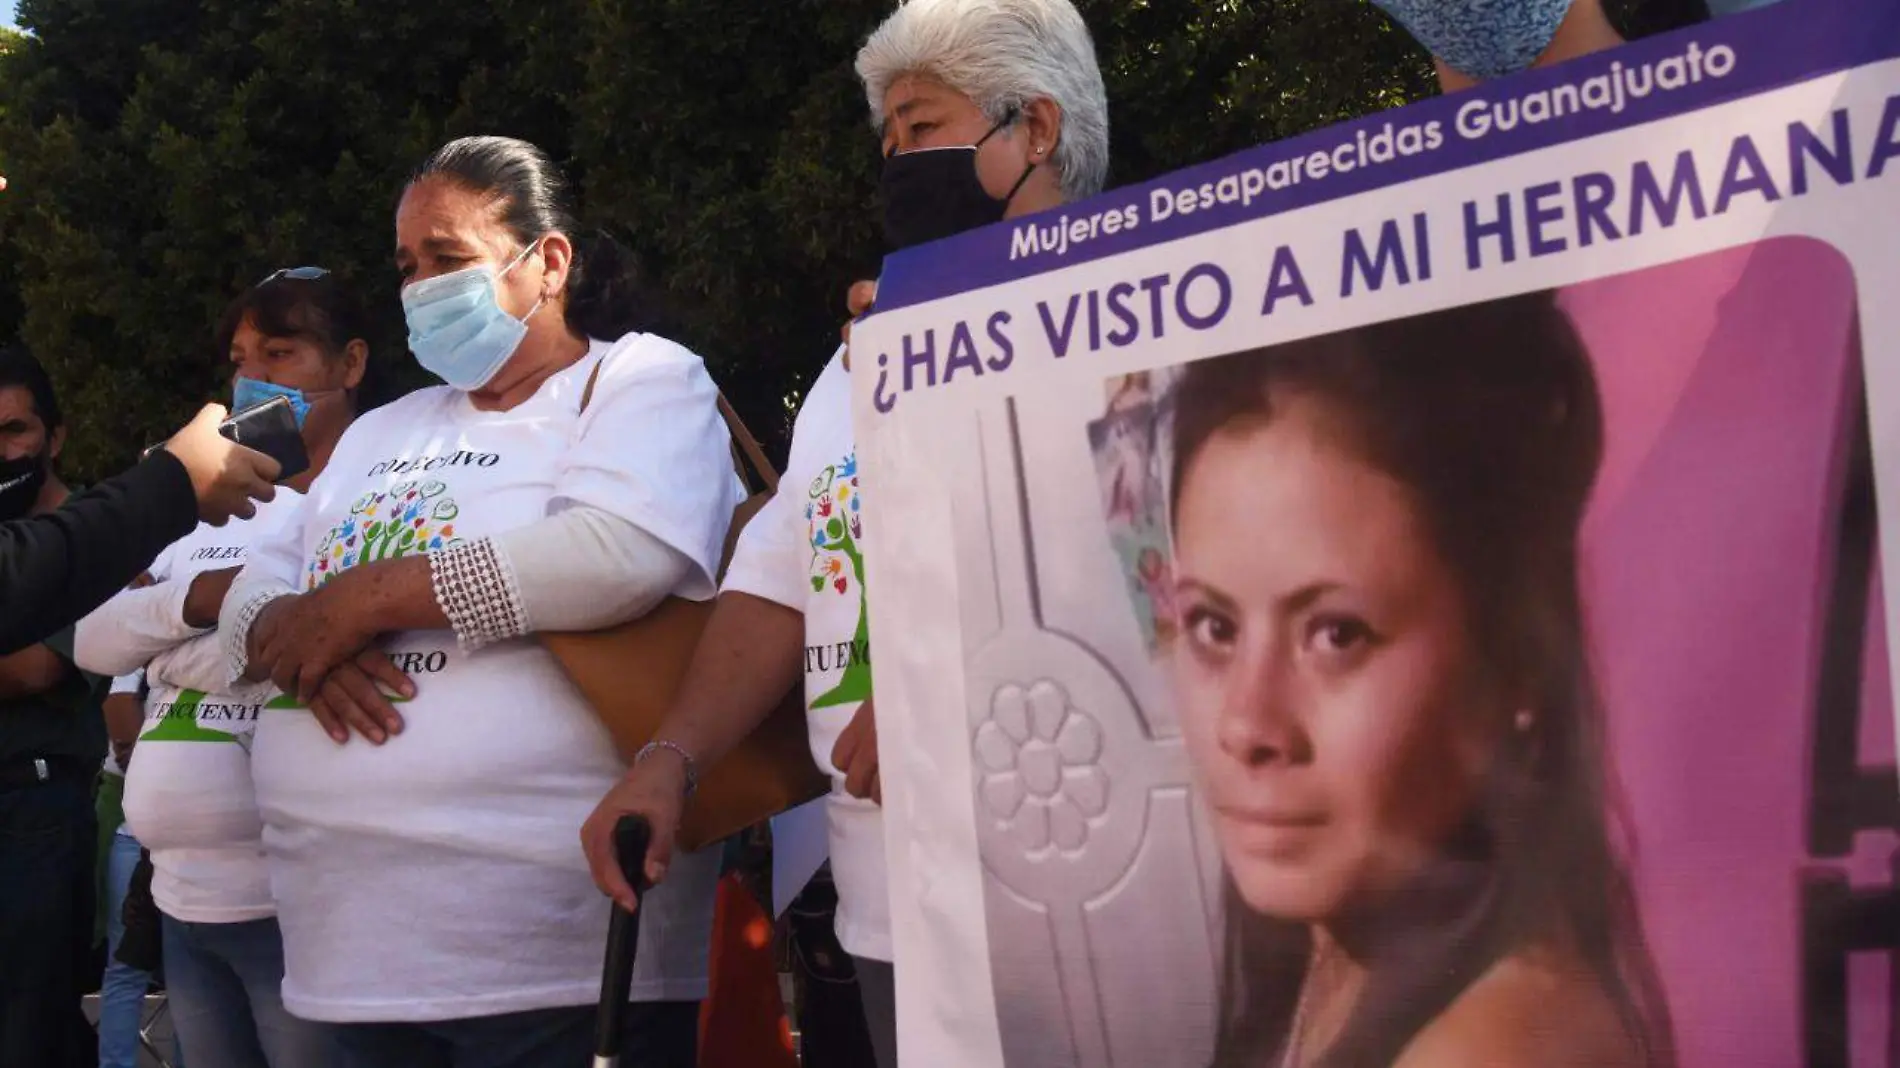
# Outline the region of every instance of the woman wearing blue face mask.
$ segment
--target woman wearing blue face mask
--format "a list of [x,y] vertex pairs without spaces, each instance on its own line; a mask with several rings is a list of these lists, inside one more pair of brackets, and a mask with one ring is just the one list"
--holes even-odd
[[[149,690],[135,741],[123,754],[125,822],[113,843],[115,898],[122,897],[142,845],[152,853],[151,895],[160,915],[172,1019],[187,1063],[234,1068],[327,1068],[340,1055],[326,1029],[289,1015],[278,992],[284,973],[282,941],[265,863],[249,753],[259,710],[273,695],[230,685],[214,624],[250,544],[276,535],[356,417],[369,363],[367,318],[352,291],[321,267],[278,270],[232,302],[219,322],[215,352],[232,368],[232,411],[240,411],[275,396],[287,396],[298,415],[312,465],[251,518],[216,527],[205,523],[158,555],[149,572],[150,584],[121,593],[77,626],[75,658],[90,670],[120,674],[144,669]],[[129,1068],[136,1062],[138,1009],[148,976],[110,961],[100,1031],[101,1068]]]
[[[1395,20],[1433,54],[1442,89],[1452,92],[1535,67],[1550,65],[1623,44],[1626,35],[1619,30],[1602,0],[1369,0]],[[1707,20],[1708,8],[1703,0],[1638,0],[1621,5],[1626,28],[1634,35],[1660,32]]]
[[[742,498],[714,385],[697,355],[641,330],[631,274],[611,241],[580,242],[564,179],[539,148],[513,139],[480,136],[448,143],[418,167],[396,207],[395,245],[411,351],[444,385],[418,391],[356,421],[280,536],[255,550],[222,615],[233,672],[278,684],[291,707],[264,711],[252,760],[288,963],[282,994],[292,1013],[331,1024],[351,1066],[577,1065],[589,1059],[605,915],[576,838],[590,807],[623,771],[610,737],[535,633],[594,629],[642,615],[669,595],[707,599],[733,511]],[[678,858],[666,884],[646,897],[625,1052],[634,1064],[691,1066],[706,969],[718,851]]]

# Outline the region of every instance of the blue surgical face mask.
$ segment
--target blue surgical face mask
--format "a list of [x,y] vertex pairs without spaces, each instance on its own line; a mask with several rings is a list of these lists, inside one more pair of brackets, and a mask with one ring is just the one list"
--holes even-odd
[[1529,68],[1551,45],[1574,0],[1370,0],[1399,23],[1441,62],[1465,75],[1482,80],[1501,78]]
[[302,390],[241,376],[233,380],[232,413],[240,413],[280,396],[289,399],[299,429],[303,426],[311,404]]
[[538,242],[531,244],[498,272],[486,263],[411,284],[400,293],[408,330],[408,345],[423,367],[452,387],[467,393],[487,385],[514,353],[527,331],[526,323],[545,302],[545,295],[522,319],[513,318],[498,304],[497,282],[538,246]]

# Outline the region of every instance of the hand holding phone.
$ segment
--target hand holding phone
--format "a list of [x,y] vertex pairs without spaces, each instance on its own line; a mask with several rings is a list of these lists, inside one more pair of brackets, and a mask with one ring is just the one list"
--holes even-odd
[[294,408],[287,397],[278,396],[233,415],[219,425],[219,433],[236,444],[267,455],[279,463],[281,471],[276,481],[281,484],[302,474],[309,469],[309,459],[297,421]]
[[233,445],[219,430],[228,413],[221,405],[206,405],[194,420],[161,446],[182,464],[189,477],[201,520],[220,527],[232,517],[249,518],[256,512],[252,501],[270,501],[275,493],[270,481],[279,476],[279,465],[273,458]]

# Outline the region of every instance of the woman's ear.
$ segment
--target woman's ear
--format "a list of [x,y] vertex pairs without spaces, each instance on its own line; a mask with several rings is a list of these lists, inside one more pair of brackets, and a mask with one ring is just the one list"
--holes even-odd
[[1061,106],[1050,97],[1038,97],[1028,102],[1020,109],[1021,117],[1020,133],[1028,140],[1025,147],[1027,162],[1044,165],[1052,159],[1062,131],[1063,115]]
[[542,239],[542,255],[544,263],[544,280],[542,294],[543,298],[551,300],[564,293],[574,260],[574,245],[567,235],[557,232],[546,234]]
[[343,389],[354,391],[359,387],[365,377],[369,350],[366,340],[358,338],[350,341],[344,348],[342,356],[345,374]]

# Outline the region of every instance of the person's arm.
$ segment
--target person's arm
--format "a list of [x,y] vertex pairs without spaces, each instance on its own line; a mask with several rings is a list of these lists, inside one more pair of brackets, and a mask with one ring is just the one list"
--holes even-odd
[[102,709],[113,756],[122,774],[128,770],[134,746],[143,726],[143,705],[140,694],[143,677],[142,673],[135,672],[115,678],[108,695],[102,702]]
[[[418,557],[355,567],[336,575],[314,591],[297,593],[303,576],[305,535],[313,505],[331,472],[326,471],[303,497],[290,506],[294,509],[273,538],[249,544],[246,564],[232,584],[219,612],[218,635],[226,663],[224,691],[245,692],[249,684],[283,679],[280,688],[310,710],[334,741],[345,744],[350,726],[377,745],[402,729],[402,721],[377,686],[404,697],[413,697],[416,686],[379,650],[368,646],[376,635],[392,630],[442,625],[438,623],[416,623],[404,612],[389,612],[385,601],[359,605],[358,591],[387,577],[400,586],[408,569],[386,565],[427,563]],[[371,710],[358,719],[344,720],[337,708]],[[381,617],[355,613],[358,607],[385,611]],[[300,678],[308,676],[310,685],[299,686]]]
[[693,564],[683,554],[624,519],[590,506],[578,506],[497,536],[462,543],[421,556],[381,561],[348,570],[321,591],[321,598],[336,599],[339,610],[326,621],[346,639],[340,644],[365,643],[379,633],[420,629],[452,629],[463,646],[470,649],[536,632],[592,630],[641,616],[687,578]]
[[614,850],[613,831],[622,816],[641,815],[652,830],[644,867],[649,881],[656,884],[664,878],[683,813],[689,784],[758,728],[800,678],[803,659],[804,620],[801,612],[750,594],[729,591],[719,597],[671,709],[640,758],[596,808],[582,828],[582,841],[596,884],[629,911],[638,904],[620,869]]
[[414,686],[370,646],[379,635],[396,631],[449,629],[465,651],[541,631],[592,630],[642,615],[678,586],[692,568],[683,555],[618,517],[582,505],[494,538],[476,539],[425,555],[359,565],[338,575],[318,591],[268,605],[259,612],[246,648],[250,679],[268,678],[309,706],[335,738],[353,729],[377,744],[401,730],[402,720],[385,691],[410,696]]
[[223,644],[216,632],[207,632],[179,644],[155,656],[147,669],[147,676],[156,683],[208,693],[244,693],[252,689],[252,684],[232,683]]
[[129,470],[71,498],[57,511],[0,525],[0,652],[13,652],[69,625],[133,581],[167,545],[188,533],[197,522],[198,509],[190,476],[178,458],[159,451]]
[[807,594],[810,550],[801,528],[799,511],[785,495],[774,495],[741,532],[720,595],[674,701],[644,754],[599,804],[582,829],[583,846],[597,885],[627,909],[635,907],[634,895],[621,873],[613,845],[613,830],[621,816],[645,816],[653,833],[645,864],[648,880],[658,883],[669,864],[688,785],[754,731],[801,678],[805,632],[801,607]]
[[255,655],[263,637],[259,625],[267,609],[281,601],[297,599],[303,565],[304,534],[313,500],[324,480],[322,475],[304,496],[286,504],[289,514],[271,537],[252,539],[247,546],[246,561],[220,603],[216,630],[227,659],[227,685],[215,688],[221,691],[240,682],[256,682],[268,679],[270,665]]
[[[802,677],[805,619],[800,611],[748,593],[730,591],[720,595],[671,709],[655,732],[654,741],[670,743],[691,756],[695,775],[714,765],[754,731]],[[669,748],[654,752],[667,754],[662,763],[677,770],[683,788],[686,765],[678,751]]]
[[216,524],[255,512],[250,500],[270,500],[279,465],[268,457],[232,444],[217,433],[226,409],[208,404],[189,425],[135,467],[71,498],[55,512],[0,524],[0,656],[24,648],[73,623],[133,581],[166,545],[186,535],[200,518]]
[[215,587],[221,592],[236,572],[207,572],[186,582],[173,583],[169,581],[174,543],[154,561],[149,572],[152,583],[121,591],[78,623],[75,632],[75,662],[84,669],[102,675],[120,676],[142,668],[160,654],[207,632],[216,621],[215,612],[207,619],[204,615],[201,592]]
[[358,565],[306,598],[265,609],[250,641],[277,686],[312,703],[312,711],[356,727],[374,742],[400,728],[400,719],[386,696],[349,667],[379,634],[403,630],[450,629],[466,651],[540,631],[593,629],[639,616],[669,594],[705,598],[714,592],[713,576],[740,491],[731,460],[731,442],[717,408],[717,392],[698,357],[671,342],[649,337],[613,354],[599,373],[590,404],[578,419],[549,503],[551,515],[512,532],[460,543],[419,556]]
[[0,701],[7,701],[49,692],[62,683],[73,671],[73,665],[46,645],[35,644],[0,658]]

